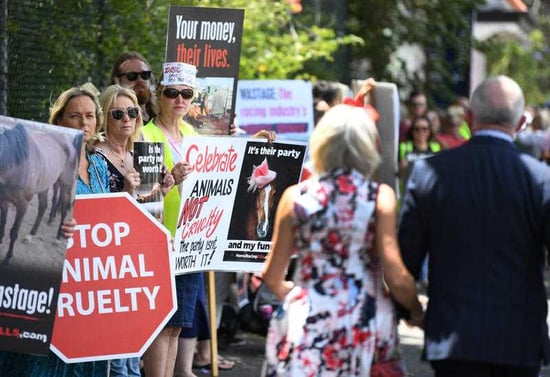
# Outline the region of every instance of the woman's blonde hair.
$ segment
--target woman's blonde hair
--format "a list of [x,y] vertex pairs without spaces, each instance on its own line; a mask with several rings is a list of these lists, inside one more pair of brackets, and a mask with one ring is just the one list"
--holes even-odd
[[93,144],[100,139],[100,127],[103,122],[103,112],[96,95],[87,87],[73,87],[62,92],[54,103],[50,106],[49,113],[49,118],[48,123],[62,126],[61,121],[68,103],[75,97],[83,96],[87,96],[94,102],[96,110],[96,125],[94,134],[88,142],[88,149],[92,149]]
[[[130,136],[127,142],[126,146],[128,150],[133,150],[133,142],[139,139],[141,134],[141,127],[143,126],[143,122],[137,98],[133,90],[116,84],[107,87],[102,93],[99,100],[102,107],[106,113],[108,112],[115,101],[119,97],[128,97],[139,110],[139,115],[136,119],[136,124],[134,132]],[[104,138],[109,133],[108,124],[108,115],[106,115],[100,127],[99,131]]]
[[314,129],[310,139],[311,156],[314,169],[317,174],[326,173],[338,168],[354,169],[363,174],[367,178],[371,176],[380,163],[379,146],[379,136],[374,121],[363,108],[344,105],[336,105],[327,111]]

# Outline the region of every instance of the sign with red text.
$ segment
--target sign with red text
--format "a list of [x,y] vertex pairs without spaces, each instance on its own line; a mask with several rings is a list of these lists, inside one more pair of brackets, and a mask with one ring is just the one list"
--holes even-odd
[[185,180],[181,189],[181,203],[174,244],[174,265],[176,274],[206,270],[235,271],[260,271],[270,248],[276,208],[282,193],[289,186],[298,182],[306,152],[306,143],[284,141],[269,143],[261,139],[226,137],[201,137],[184,138],[182,153],[184,159],[193,165],[193,171]]
[[184,62],[197,67],[197,84],[196,93],[188,112],[183,119],[192,125],[199,133],[213,135],[228,135],[229,127],[233,120],[235,105],[235,94],[237,87],[242,36],[243,32],[244,10],[240,9],[175,6],[170,6],[169,11],[165,62]]
[[170,236],[168,231],[126,192],[100,195],[78,195],[75,205],[74,217],[78,225],[73,237],[69,242],[63,273],[51,346],[51,350],[67,363],[141,356],[163,327],[176,309],[174,282],[171,271],[170,246]]
[[267,129],[275,131],[280,137],[297,140],[307,140],[313,128],[313,119],[312,90],[310,82],[299,80],[239,80],[237,91],[236,114],[239,127],[245,130],[248,134],[252,135],[261,130]]

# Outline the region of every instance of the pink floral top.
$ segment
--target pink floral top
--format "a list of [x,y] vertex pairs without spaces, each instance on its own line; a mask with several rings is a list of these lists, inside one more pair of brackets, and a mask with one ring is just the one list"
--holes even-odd
[[294,277],[296,286],[283,301],[282,310],[274,316],[270,324],[266,346],[266,362],[264,376],[369,376],[373,360],[399,359],[398,349],[397,322],[392,302],[384,289],[381,266],[375,247],[375,212],[378,184],[367,180],[359,172],[338,170],[331,174],[302,182],[298,195],[294,200],[294,215],[296,255],[298,259]]

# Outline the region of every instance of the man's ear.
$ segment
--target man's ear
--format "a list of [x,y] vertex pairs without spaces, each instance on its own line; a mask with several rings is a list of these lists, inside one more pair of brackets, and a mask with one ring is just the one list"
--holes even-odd
[[527,119],[524,113],[520,119],[517,125],[516,124],[515,132],[518,133],[522,131],[528,124],[527,123]]

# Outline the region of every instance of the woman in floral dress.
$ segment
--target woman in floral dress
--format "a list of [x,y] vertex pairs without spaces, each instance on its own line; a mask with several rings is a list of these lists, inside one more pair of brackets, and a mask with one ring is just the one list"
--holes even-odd
[[[272,248],[264,273],[264,281],[270,289],[284,303],[272,319],[266,344],[266,364],[263,373],[268,376],[371,376],[371,365],[400,364],[398,347],[397,320],[390,295],[411,312],[410,324],[422,325],[423,309],[417,298],[414,280],[403,264],[396,238],[396,199],[393,191],[388,185],[376,183],[370,179],[380,160],[378,149],[378,135],[373,121],[362,108],[338,105],[328,111],[314,130],[310,140],[311,152],[315,174],[312,178],[288,188],[283,194],[277,210]],[[293,281],[285,281],[285,271],[293,254],[298,258]]]

